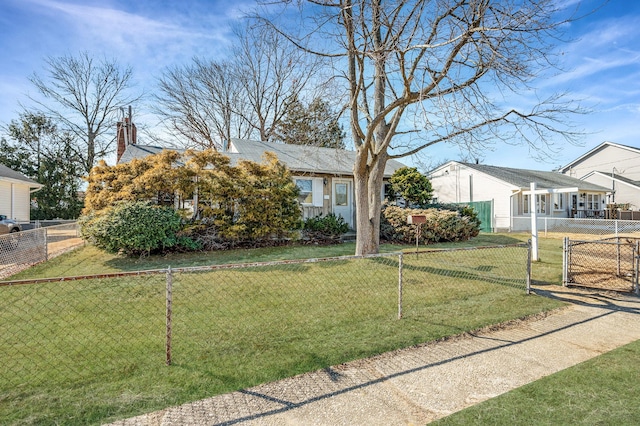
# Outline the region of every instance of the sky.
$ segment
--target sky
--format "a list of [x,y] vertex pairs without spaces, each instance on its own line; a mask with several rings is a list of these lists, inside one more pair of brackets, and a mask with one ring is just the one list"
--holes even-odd
[[[251,0],[28,0],[0,0],[0,126],[18,118],[22,105],[29,106],[28,95],[36,95],[35,90],[28,78],[35,73],[44,77],[45,58],[88,52],[95,57],[116,58],[120,64],[132,66],[136,90],[148,94],[156,91],[157,79],[165,68],[188,64],[193,57],[225,58],[232,37],[231,26],[242,19],[243,11],[254,5]],[[536,158],[527,147],[498,144],[481,159],[484,164],[542,170],[551,170],[568,163],[605,141],[640,147],[640,0],[610,0],[592,13],[566,27],[569,42],[560,45],[563,72],[535,83],[542,92],[567,92],[572,99],[581,99],[581,105],[591,110],[591,114],[576,116],[573,120],[576,127],[584,132],[579,145],[564,144],[558,139],[560,151],[543,161]],[[436,165],[447,160],[457,160],[461,156],[458,149],[439,144],[419,159],[401,160],[410,165]],[[147,125],[153,125],[153,120],[144,104],[135,107],[135,119],[147,120]],[[604,0],[586,0],[584,10],[592,10]],[[557,0],[570,6],[578,0]]]

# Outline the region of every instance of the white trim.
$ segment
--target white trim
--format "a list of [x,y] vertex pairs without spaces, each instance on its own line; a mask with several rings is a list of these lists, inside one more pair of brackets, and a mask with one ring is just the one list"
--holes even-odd
[[611,146],[630,151],[640,155],[640,149],[638,148],[623,145],[608,141],[605,141],[590,150],[581,156],[559,169],[563,174],[573,167],[575,164],[580,162],[586,158],[592,155],[597,151],[607,146]]
[[610,174],[605,173],[597,171],[592,171],[583,177],[582,180],[585,180],[593,175],[597,174],[598,175],[602,177],[604,177],[610,180],[613,180],[618,183],[620,183],[636,189],[640,189],[640,185],[635,185],[628,182],[620,179],[615,176],[623,176],[619,174],[618,175],[614,175],[613,179],[612,178]]

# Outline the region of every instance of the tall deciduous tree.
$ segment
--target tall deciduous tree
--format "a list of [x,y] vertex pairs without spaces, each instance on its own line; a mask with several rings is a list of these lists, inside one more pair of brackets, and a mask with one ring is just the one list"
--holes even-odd
[[[283,7],[298,5],[299,22],[291,23],[296,18],[290,10],[274,10],[274,2],[264,2],[267,8],[256,18],[278,30],[302,50],[323,57],[333,57],[334,74],[344,77],[349,98],[350,132],[357,153],[354,166],[357,235],[356,255],[378,252],[381,199],[380,193],[385,165],[389,159],[411,155],[442,142],[456,143],[467,150],[481,150],[496,139],[512,142],[520,139],[535,149],[544,149],[554,138],[563,137],[571,142],[576,135],[562,124],[562,118],[579,110],[557,94],[539,102],[530,85],[540,71],[553,65],[552,49],[558,32],[566,21],[558,18],[561,4],[554,0],[444,0],[432,1],[410,0],[385,1],[377,0],[310,0],[297,2],[281,1]],[[522,89],[528,93],[529,107],[516,108],[507,96],[520,94]]]
[[95,162],[109,152],[114,141],[114,130],[118,112],[120,108],[133,102],[138,99],[128,94],[132,84],[132,71],[130,67],[121,67],[116,60],[97,60],[85,51],[75,56],[48,57],[46,61],[46,73],[44,77],[34,73],[30,80],[44,99],[31,97],[40,107],[43,113],[54,120],[62,129],[75,135],[76,146],[73,147],[76,155],[81,158],[84,171],[88,174]]
[[315,98],[308,106],[296,99],[289,104],[285,115],[281,121],[277,124],[274,138],[287,144],[306,145],[334,148],[345,148],[344,141],[345,133],[338,120],[338,114],[332,111],[328,103],[319,98]]
[[159,81],[158,107],[156,111],[163,119],[169,129],[180,136],[186,146],[203,149],[220,149],[225,141],[235,138],[253,138],[265,141],[271,141],[278,125],[286,114],[291,103],[302,96],[303,92],[312,91],[313,78],[320,72],[320,60],[309,57],[291,45],[278,33],[266,27],[247,27],[236,31],[237,39],[231,53],[233,59],[225,61],[211,61],[195,58],[192,64],[165,70]]
[[193,63],[165,70],[159,81],[159,91],[156,95],[157,104],[156,113],[163,118],[165,125],[172,133],[185,141],[184,145],[201,149],[221,149],[223,141],[228,141],[232,138],[248,138],[253,128],[239,111],[242,111],[242,88],[235,76],[232,64],[225,62],[208,61],[196,58]]
[[73,219],[78,217],[82,208],[82,202],[78,196],[83,170],[80,159],[75,156],[73,135],[59,130],[52,120],[39,113],[26,112],[21,114],[19,119],[11,121],[7,128],[11,143],[5,139],[0,140],[0,162],[18,171],[44,185],[41,189],[34,194],[35,204],[30,215],[34,219],[52,219],[56,218]]

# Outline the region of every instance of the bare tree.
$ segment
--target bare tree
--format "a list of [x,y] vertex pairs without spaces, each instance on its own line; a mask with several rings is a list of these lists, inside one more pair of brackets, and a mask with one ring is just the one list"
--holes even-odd
[[114,126],[119,108],[137,100],[139,98],[126,95],[132,84],[132,71],[130,67],[121,67],[116,60],[96,60],[85,51],[76,56],[49,57],[45,60],[47,67],[47,74],[44,78],[34,73],[30,80],[45,99],[30,98],[41,107],[42,112],[60,124],[63,128],[76,136],[80,144],[75,149],[77,154],[82,160],[82,166],[87,174],[96,161],[108,153],[115,138]]
[[320,70],[321,61],[306,54],[287,42],[279,33],[266,26],[247,26],[237,30],[239,42],[234,52],[236,76],[243,89],[243,97],[241,101],[248,107],[243,115],[253,128],[256,135],[261,141],[270,141],[278,124],[286,114],[290,104],[305,97],[303,91],[311,91]]
[[180,137],[186,139],[185,146],[203,149],[222,149],[221,143],[235,137],[244,139],[250,135],[252,128],[240,112],[241,88],[230,63],[210,61],[195,58],[192,64],[165,70],[159,81],[159,93],[155,97],[157,101],[156,113],[163,118],[167,128]]
[[[430,1],[408,0],[385,1],[377,0],[311,0],[297,2],[303,37],[297,37],[289,30],[291,23],[277,21],[284,16],[291,20],[291,11],[274,11],[273,1],[266,2],[264,11],[254,17],[276,29],[301,50],[323,57],[333,57],[335,74],[344,77],[349,98],[351,136],[357,153],[354,165],[357,237],[356,254],[376,253],[379,249],[380,195],[385,165],[389,159],[412,155],[442,142],[456,143],[468,151],[480,151],[496,140],[512,142],[519,140],[538,150],[548,148],[553,138],[562,137],[570,141],[577,136],[562,121],[566,116],[579,110],[558,95],[539,101],[529,85],[541,69],[553,65],[552,49],[561,25],[567,21],[558,20],[558,3],[554,0],[444,0]],[[519,109],[509,105],[509,96],[516,96],[521,91],[528,92],[529,109]],[[291,1],[282,1],[283,7],[290,7]]]
[[266,26],[256,27],[245,26],[236,30],[237,42],[231,53],[232,60],[219,62],[196,59],[189,65],[166,70],[159,82],[160,94],[155,97],[159,104],[156,110],[171,131],[186,140],[186,146],[220,149],[222,142],[235,138],[255,138],[265,141],[271,140],[276,127],[286,114],[290,104],[307,92],[313,92],[312,84],[319,71],[320,60],[307,55],[288,43],[281,35]]

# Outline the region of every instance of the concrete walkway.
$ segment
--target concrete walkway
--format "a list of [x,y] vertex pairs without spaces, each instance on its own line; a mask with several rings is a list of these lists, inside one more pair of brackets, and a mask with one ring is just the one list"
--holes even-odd
[[546,287],[537,294],[572,301],[571,306],[535,320],[516,322],[499,329],[428,344],[338,366],[172,408],[115,423],[122,426],[139,425],[413,425],[424,424],[604,353],[640,338],[640,299],[630,296],[592,292],[560,287]]

